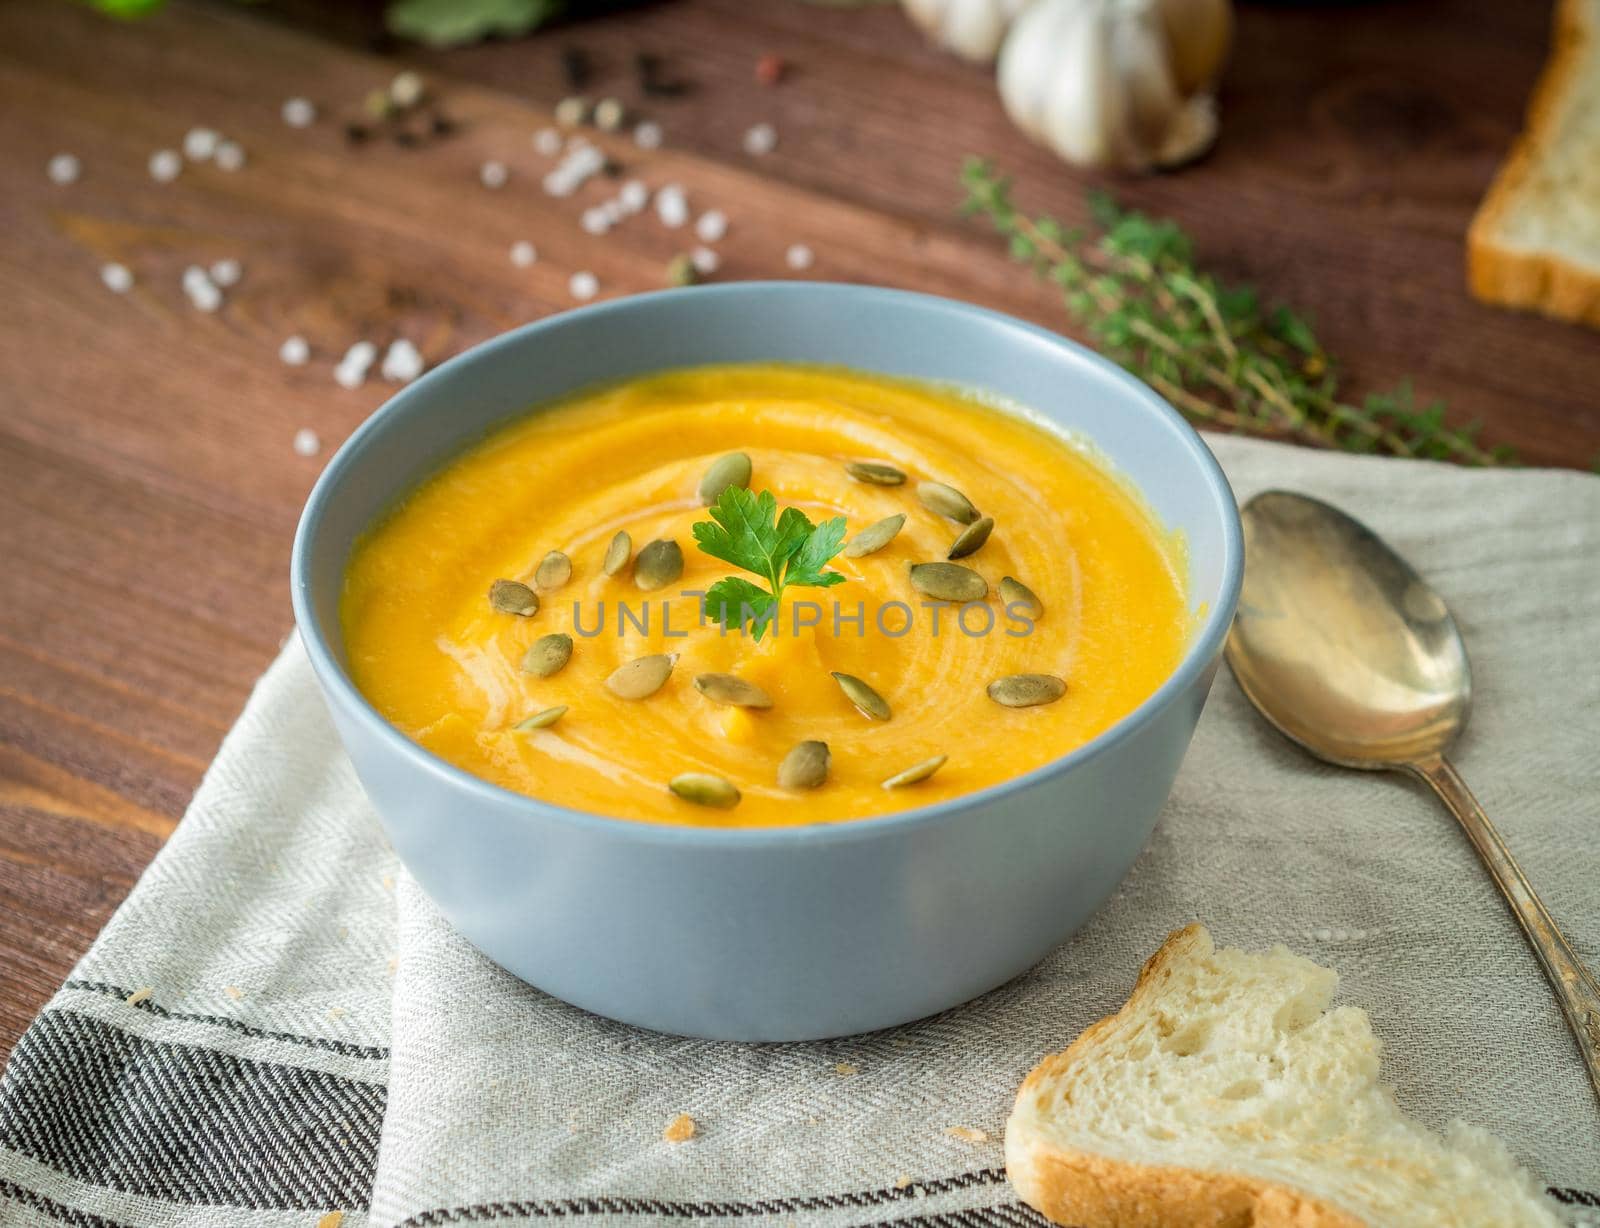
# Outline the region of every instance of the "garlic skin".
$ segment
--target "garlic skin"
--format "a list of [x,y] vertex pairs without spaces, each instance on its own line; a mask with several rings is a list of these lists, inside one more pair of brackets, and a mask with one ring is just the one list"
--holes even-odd
[[915,24],[922,28],[937,44],[963,58],[976,63],[989,63],[995,58],[1008,27],[1032,0],[902,0],[902,6]]
[[999,53],[998,78],[1001,98],[1009,115],[1022,130],[1077,165],[1140,171],[1180,164],[1201,155],[1214,140],[1217,126],[1215,104],[1209,89],[1221,68],[1231,38],[1232,16],[1229,0],[1037,0],[1013,22]]

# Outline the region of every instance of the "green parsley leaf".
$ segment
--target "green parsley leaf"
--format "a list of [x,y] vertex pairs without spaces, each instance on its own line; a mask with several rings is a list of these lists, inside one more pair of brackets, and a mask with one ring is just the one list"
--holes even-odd
[[751,582],[740,577],[727,577],[713,584],[705,595],[703,603],[706,617],[719,623],[726,628],[744,628],[747,622],[755,639],[760,639],[777,608],[777,601],[770,593]]
[[765,590],[741,577],[729,577],[713,585],[703,601],[705,616],[727,627],[748,625],[752,636],[759,641],[775,615],[778,602],[786,585],[828,587],[844,582],[842,574],[824,570],[826,563],[840,551],[846,531],[846,519],[837,516],[815,526],[799,508],[785,508],[779,515],[776,498],[770,491],[756,493],[742,487],[728,487],[709,510],[712,521],[695,523],[692,532],[702,552],[754,574],[768,584]]

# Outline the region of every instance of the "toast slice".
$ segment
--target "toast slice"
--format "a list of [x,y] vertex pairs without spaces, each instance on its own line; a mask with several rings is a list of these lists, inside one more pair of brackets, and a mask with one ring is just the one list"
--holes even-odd
[[1205,927],[1193,925],[1173,933],[1145,965],[1129,1000],[1118,1013],[1089,1027],[1065,1052],[1047,1058],[1024,1080],[1005,1131],[1007,1174],[1023,1200],[1057,1223],[1082,1228],[1561,1228],[1561,1221],[1530,1175],[1487,1133],[1457,1122],[1443,1139],[1404,1115],[1379,1077],[1380,1046],[1365,1012],[1349,1005],[1328,1010],[1337,975],[1281,947],[1259,954],[1215,947]]
[[1557,0],[1553,50],[1533,95],[1525,129],[1498,173],[1468,232],[1468,276],[1472,294],[1485,301],[1600,327],[1600,0]]

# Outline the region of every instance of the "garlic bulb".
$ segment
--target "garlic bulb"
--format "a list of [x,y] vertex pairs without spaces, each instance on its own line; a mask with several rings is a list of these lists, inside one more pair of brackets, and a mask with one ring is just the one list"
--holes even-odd
[[1215,103],[1209,89],[1221,67],[1230,40],[1232,19],[1229,0],[1038,0],[1014,21],[1000,51],[998,73],[1001,98],[1015,124],[1069,161],[1083,165],[1138,170],[1178,164],[1198,156],[1213,142],[1216,131]]
[[941,46],[968,60],[985,64],[993,60],[1009,25],[1031,0],[902,0],[903,7],[914,22]]

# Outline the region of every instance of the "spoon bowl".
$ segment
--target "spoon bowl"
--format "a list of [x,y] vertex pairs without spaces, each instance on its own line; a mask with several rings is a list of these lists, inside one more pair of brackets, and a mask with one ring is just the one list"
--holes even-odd
[[1242,689],[1262,714],[1285,735],[1320,757],[1340,765],[1368,769],[1389,769],[1442,753],[1456,738],[1468,718],[1472,687],[1470,666],[1460,632],[1443,599],[1366,526],[1324,502],[1287,492],[1269,490],[1243,508],[1242,521],[1248,561],[1238,611],[1228,639],[1228,660]]

